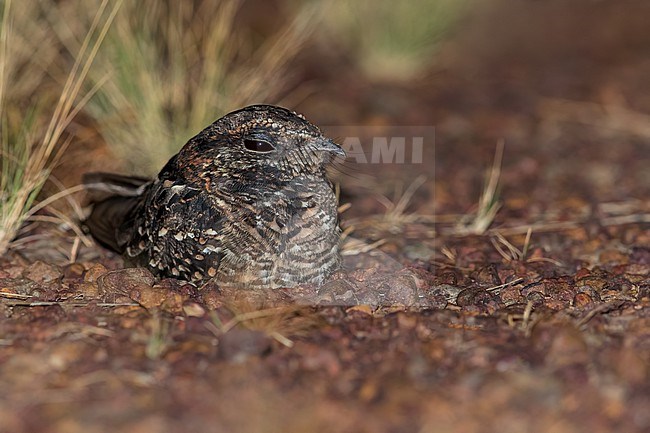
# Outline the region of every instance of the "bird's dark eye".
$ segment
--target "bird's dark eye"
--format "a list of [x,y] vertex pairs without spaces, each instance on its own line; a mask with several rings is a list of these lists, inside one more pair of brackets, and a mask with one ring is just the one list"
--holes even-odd
[[266,141],[258,139],[244,139],[244,147],[248,150],[255,152],[262,153],[267,153],[276,149],[273,145]]

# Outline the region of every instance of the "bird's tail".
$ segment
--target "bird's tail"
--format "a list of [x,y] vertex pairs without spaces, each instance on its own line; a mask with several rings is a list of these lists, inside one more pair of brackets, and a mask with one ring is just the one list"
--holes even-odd
[[89,202],[89,213],[84,223],[91,235],[102,245],[119,253],[124,253],[125,226],[129,228],[128,220],[132,218],[135,207],[140,203],[142,194],[151,180],[144,178],[105,173],[86,173],[83,178],[83,182],[86,189]]

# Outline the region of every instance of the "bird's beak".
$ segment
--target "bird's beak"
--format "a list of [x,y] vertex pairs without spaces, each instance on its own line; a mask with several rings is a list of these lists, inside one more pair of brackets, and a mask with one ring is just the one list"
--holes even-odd
[[321,138],[313,143],[313,149],[324,152],[328,152],[336,156],[339,156],[345,158],[346,154],[342,147],[338,144],[331,140],[326,138]]

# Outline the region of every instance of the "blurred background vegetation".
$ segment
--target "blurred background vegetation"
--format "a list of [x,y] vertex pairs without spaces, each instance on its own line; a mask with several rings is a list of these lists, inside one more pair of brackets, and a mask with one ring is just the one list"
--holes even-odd
[[[650,136],[646,112],[650,112],[647,51],[650,39],[646,24],[650,3],[624,0],[619,8],[612,2],[574,1],[523,2],[515,0],[425,0],[402,2],[383,0],[183,0],[0,0],[0,251],[5,251],[26,221],[49,219],[71,228],[80,211],[77,201],[69,199],[67,208],[50,206],[46,215],[36,211],[58,198],[77,192],[82,172],[100,170],[152,176],[193,135],[227,112],[252,103],[280,104],[297,110],[327,130],[327,125],[367,125],[383,133],[392,125],[436,125],[437,157],[409,171],[395,164],[382,167],[371,183],[358,171],[345,180],[348,192],[355,183],[382,194],[403,191],[418,174],[430,175],[436,163],[437,184],[427,182],[416,193],[436,199],[422,201],[422,212],[434,214],[434,204],[451,212],[465,212],[479,196],[484,168],[493,159],[495,142],[503,138],[507,142],[504,164],[521,152],[530,165],[519,167],[526,193],[512,198],[522,201],[559,196],[568,187],[598,185],[598,195],[613,197],[646,192],[641,185],[650,185],[637,142]],[[597,160],[598,152],[579,153],[570,146],[596,142],[603,138],[616,143],[610,160]],[[366,199],[362,195],[347,215],[385,211],[375,198]],[[561,171],[565,165],[569,174],[538,184],[538,178]],[[569,166],[587,161],[593,165],[577,172]],[[453,149],[464,149],[462,161],[450,153]],[[531,150],[544,154],[531,160]],[[622,132],[633,138],[618,141]]]
[[[435,60],[435,47],[464,10],[467,0],[431,0],[397,3],[385,0],[286,1],[202,0],[183,1],[163,0],[128,1],[46,0],[1,0],[0,58],[1,190],[0,252],[6,250],[54,168],[62,164],[73,171],[83,172],[86,164],[104,166],[83,156],[71,164],[63,153],[71,143],[84,140],[83,130],[94,129],[93,139],[101,141],[117,164],[125,172],[152,175],[194,134],[223,114],[251,103],[287,103],[298,101],[310,91],[295,69],[295,59],[306,50],[312,50],[314,41],[334,46],[352,60],[354,69],[374,80],[405,80],[416,76]],[[57,177],[79,178],[66,170]],[[89,45],[99,49],[88,58]],[[110,25],[106,35],[100,27]]]

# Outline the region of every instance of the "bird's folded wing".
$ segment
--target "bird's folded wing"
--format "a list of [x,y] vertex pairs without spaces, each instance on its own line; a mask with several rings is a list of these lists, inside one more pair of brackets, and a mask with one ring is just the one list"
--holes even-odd
[[89,205],[89,214],[84,224],[99,243],[117,252],[122,253],[124,249],[124,243],[119,228],[125,221],[131,211],[140,201],[142,193],[149,183],[150,179],[133,176],[128,176],[106,173],[86,173],[83,178],[83,183],[86,188]]
[[143,177],[122,175],[110,173],[95,172],[84,174],[82,181],[88,194],[88,198],[91,203],[102,201],[110,197],[115,196],[128,197],[139,196],[151,179]]

